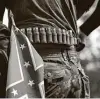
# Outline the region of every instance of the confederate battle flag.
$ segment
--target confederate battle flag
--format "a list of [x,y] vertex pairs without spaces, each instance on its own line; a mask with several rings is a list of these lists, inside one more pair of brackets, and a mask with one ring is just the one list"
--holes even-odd
[[[6,89],[6,97],[9,98],[26,98],[24,99],[31,98],[39,98],[44,97],[44,82],[43,71],[44,73],[43,65],[43,61],[39,54],[36,51],[26,36],[13,24],[11,30],[11,39],[10,50],[10,54],[8,68],[7,86]],[[14,21],[13,19],[12,21]]]

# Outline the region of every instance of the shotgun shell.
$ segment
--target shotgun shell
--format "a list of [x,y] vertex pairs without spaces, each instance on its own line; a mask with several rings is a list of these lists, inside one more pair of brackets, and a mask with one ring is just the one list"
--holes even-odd
[[58,43],[57,37],[56,28],[53,28],[52,31],[53,41],[54,43]]
[[41,43],[47,43],[46,36],[45,28],[40,28],[40,39]]
[[30,42],[33,42],[32,32],[32,28],[28,28],[26,29],[27,31],[27,37],[29,38]]
[[52,38],[52,34],[51,27],[47,27],[49,28],[46,28],[47,36],[47,41],[48,43],[52,43],[53,42]]
[[60,28],[57,29],[57,31],[58,41],[61,45],[62,41],[62,33]]
[[62,29],[62,40],[65,45],[67,41],[66,40],[66,30],[64,29]]
[[35,43],[39,43],[40,41],[40,37],[38,27],[34,27],[33,30],[34,41]]

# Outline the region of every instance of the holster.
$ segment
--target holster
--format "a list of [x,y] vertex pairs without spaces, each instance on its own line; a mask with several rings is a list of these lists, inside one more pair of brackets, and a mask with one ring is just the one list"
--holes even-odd
[[82,68],[82,70],[79,69],[79,72],[81,76],[82,86],[82,88],[81,97],[88,98],[90,98],[90,88],[89,77],[86,75],[85,74]]

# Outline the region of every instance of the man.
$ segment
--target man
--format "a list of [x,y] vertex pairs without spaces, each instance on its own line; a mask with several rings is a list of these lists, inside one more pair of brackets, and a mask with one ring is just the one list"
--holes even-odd
[[[84,45],[80,42],[77,25],[76,22],[76,11],[75,9],[78,9],[83,6],[77,6],[77,5],[81,3],[81,0],[70,0],[1,0],[0,3],[0,18],[2,21],[3,13],[6,6],[9,9],[13,12],[15,22],[17,26],[22,32],[26,34],[30,41],[41,56],[43,59],[44,63],[44,67],[45,97],[48,98],[72,98],[89,97],[90,93],[89,92],[89,84],[88,79],[80,65],[79,58],[77,52],[77,51],[82,49]],[[0,30],[1,36],[1,37],[5,38],[0,41],[7,39],[8,41],[10,40],[6,37],[10,36],[9,31],[6,27],[1,24],[1,32]],[[0,90],[4,90],[1,94],[1,98],[5,96],[5,87],[6,83],[4,83],[4,87],[1,89],[0,87]],[[10,51],[6,49],[9,46],[3,46],[3,42],[1,45],[5,48],[0,48],[6,53]],[[6,79],[6,72],[5,68],[1,69],[1,76],[4,75]],[[0,83],[6,82],[6,80],[2,78],[1,82]],[[94,0],[91,0],[91,4],[92,4]],[[4,53],[5,60],[6,59],[7,59],[5,55]],[[6,33],[3,31],[7,30]],[[5,71],[3,74],[2,71]],[[2,52],[1,55],[3,57]],[[0,67],[0,68],[4,66],[0,66]],[[76,5],[76,8],[75,8],[75,4]],[[85,0],[86,3],[87,0]],[[2,62],[5,63],[5,62],[6,61]]]

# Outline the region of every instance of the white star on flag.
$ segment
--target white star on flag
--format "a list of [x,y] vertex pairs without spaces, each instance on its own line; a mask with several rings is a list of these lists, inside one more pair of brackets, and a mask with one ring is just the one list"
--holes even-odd
[[30,79],[28,85],[32,86],[31,87],[35,84],[33,80],[31,81]]
[[23,50],[25,48],[26,48],[25,44],[21,44],[20,48]]
[[[44,70],[44,63],[42,58],[35,49],[34,47],[29,40],[27,36],[18,29],[15,28],[18,28],[14,25],[16,24],[12,24],[11,31],[11,43],[10,50],[11,48],[10,55],[8,66],[7,82],[6,91],[6,98],[16,98],[25,99],[29,97],[32,98],[45,98],[44,83],[44,74],[43,76]],[[12,19],[13,20],[12,23],[15,21]],[[11,16],[13,16],[12,14]],[[15,71],[16,69],[16,73]]]
[[14,98],[17,94],[18,96],[18,94],[17,90],[13,89],[14,90],[10,93],[14,94]]
[[26,68],[30,66],[29,60],[28,62],[25,62],[24,65]]

